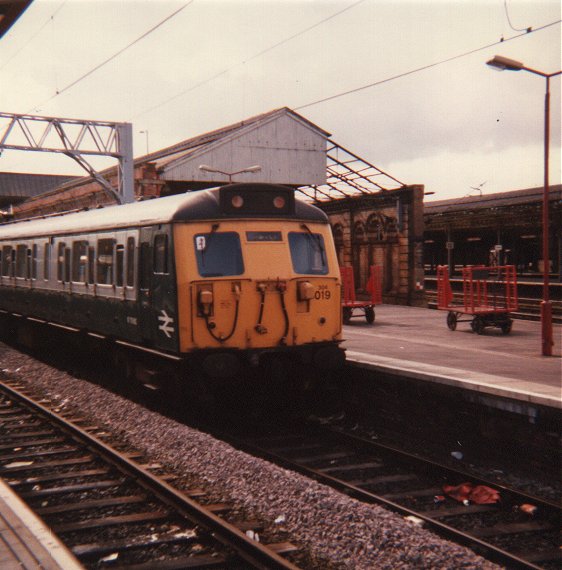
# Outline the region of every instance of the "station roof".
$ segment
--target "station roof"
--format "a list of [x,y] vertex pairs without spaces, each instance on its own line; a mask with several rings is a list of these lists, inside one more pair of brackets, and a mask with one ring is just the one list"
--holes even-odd
[[[282,107],[188,139],[134,159],[135,169],[151,164],[157,174],[157,181],[169,187],[165,193],[176,193],[203,189],[223,184],[226,178],[210,176],[198,168],[200,164],[231,164],[235,171],[238,163],[245,167],[258,161],[262,168],[261,175],[247,175],[237,182],[277,183],[295,187],[299,198],[306,202],[320,205],[342,199],[359,197],[404,187],[402,182],[332,140],[331,134],[291,109]],[[40,197],[35,191],[25,203],[25,217],[57,210],[56,202],[67,200],[61,209],[71,210],[89,205],[88,198],[84,197],[77,201],[73,196],[74,189],[82,188],[86,194],[98,192],[98,185],[90,177],[68,178],[54,188],[45,190]],[[115,179],[118,167],[111,167],[99,173],[108,180]]]
[[32,2],[32,0],[0,0],[0,39],[7,33],[16,21],[29,6]]
[[[489,209],[494,209],[539,203],[543,201],[543,186],[525,189],[478,196],[467,196],[460,198],[456,198],[429,202],[424,204],[424,215],[435,215],[452,213],[457,214],[471,211]],[[555,200],[560,201],[562,198],[562,185],[550,185],[549,195],[550,201]]]
[[25,199],[50,191],[76,178],[75,176],[47,175],[23,173],[0,172],[0,206],[23,201]]
[[301,115],[286,107],[282,107],[274,110],[251,117],[244,120],[191,138],[135,159],[135,165],[147,162],[155,162],[158,168],[162,168],[167,166],[186,157],[205,146],[210,145],[244,129],[287,114],[291,116],[326,138],[330,137],[330,133],[322,129]]

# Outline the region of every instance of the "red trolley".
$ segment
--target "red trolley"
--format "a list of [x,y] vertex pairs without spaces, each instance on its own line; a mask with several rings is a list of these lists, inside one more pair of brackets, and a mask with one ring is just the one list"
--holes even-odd
[[375,319],[375,312],[374,305],[382,303],[382,267],[373,265],[370,267],[369,278],[365,288],[370,298],[362,300],[356,298],[353,267],[347,266],[340,267],[343,289],[342,300],[343,322],[348,325],[356,309],[363,311],[367,323],[372,324]]
[[[447,327],[454,332],[458,322],[471,322],[472,331],[482,335],[486,327],[496,327],[501,329],[504,334],[508,334],[512,328],[512,320],[509,313],[518,309],[517,285],[515,265],[486,267],[482,266],[467,267],[462,269],[463,287],[462,301],[455,299],[451,288],[447,266],[439,266],[437,274],[437,301],[438,309],[448,311],[447,320]],[[463,315],[470,315],[470,319],[459,319]]]

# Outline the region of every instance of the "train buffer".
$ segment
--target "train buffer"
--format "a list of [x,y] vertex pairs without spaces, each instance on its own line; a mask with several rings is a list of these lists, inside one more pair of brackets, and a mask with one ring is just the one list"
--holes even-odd
[[[453,295],[449,279],[448,266],[439,266],[437,272],[437,309],[448,311],[446,322],[449,329],[455,331],[458,322],[470,322],[472,331],[482,335],[486,327],[493,327],[500,328],[505,335],[511,331],[513,321],[509,313],[517,310],[518,306],[517,284],[515,266],[511,265],[505,266],[478,266],[466,267],[462,269],[463,288],[462,296]],[[468,316],[463,320],[462,315]]]
[[375,304],[382,304],[382,266],[370,265],[369,277],[365,289],[367,292],[366,298],[362,299],[357,299],[354,278],[353,267],[347,266],[341,266],[340,269],[343,290],[342,299],[343,323],[348,324],[356,311],[364,314],[367,323],[372,324],[375,319]]

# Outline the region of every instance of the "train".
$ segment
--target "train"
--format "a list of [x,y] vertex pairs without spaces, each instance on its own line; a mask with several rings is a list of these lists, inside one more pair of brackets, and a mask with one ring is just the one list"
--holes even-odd
[[111,353],[127,378],[157,387],[172,376],[183,383],[196,373],[210,379],[224,379],[274,360],[306,367],[307,375],[323,376],[323,371],[339,369],[346,359],[342,348],[341,285],[338,263],[328,218],[319,208],[295,198],[295,189],[280,184],[233,184],[138,202],[0,224],[0,332],[32,346],[55,331],[76,340],[74,346],[92,342]]

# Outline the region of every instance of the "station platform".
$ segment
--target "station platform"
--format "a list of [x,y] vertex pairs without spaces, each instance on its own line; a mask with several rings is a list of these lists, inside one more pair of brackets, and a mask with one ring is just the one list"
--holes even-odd
[[360,311],[356,311],[349,325],[344,326],[343,335],[348,362],[367,369],[426,381],[449,385],[562,410],[562,366],[561,349],[562,325],[553,324],[554,340],[553,357],[542,356],[541,323],[536,321],[514,320],[511,333],[505,335],[498,328],[486,328],[481,336],[471,331],[470,322],[459,322],[455,331],[449,330],[446,323],[447,311],[424,308],[392,305],[376,305],[375,323],[369,325]]
[[83,570],[83,567],[58,539],[49,530],[41,520],[37,518],[10,488],[5,482],[0,479],[0,569],[5,570]]

